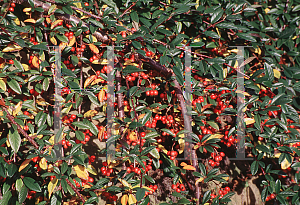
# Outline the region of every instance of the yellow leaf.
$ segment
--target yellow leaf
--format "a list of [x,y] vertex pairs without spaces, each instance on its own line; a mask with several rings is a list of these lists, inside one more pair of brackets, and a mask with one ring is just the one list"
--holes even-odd
[[227,181],[229,180],[229,177],[223,177],[221,178]]
[[132,187],[127,181],[123,179],[119,179],[119,180],[123,185],[123,186],[127,187],[132,188]]
[[26,168],[29,163],[31,162],[32,158],[31,159],[27,159],[21,164],[19,168],[19,172],[20,172],[25,168]]
[[102,89],[99,93],[98,96],[99,101],[102,102],[104,101],[105,94],[105,90]]
[[17,19],[14,19],[14,22],[18,25],[20,25],[20,21],[19,18],[15,18]]
[[42,168],[40,169],[46,170],[47,168],[47,162],[45,158],[42,158],[39,163],[39,166]]
[[97,175],[97,171],[93,166],[89,164],[87,167],[87,171],[92,174],[95,175]]
[[25,8],[24,7],[23,12],[27,12],[31,11],[31,8]]
[[98,78],[94,80],[91,84],[92,85],[98,84],[99,83],[103,83],[105,81],[102,79]]
[[196,184],[201,183],[204,179],[205,178],[201,177],[195,181],[195,185],[198,185]]
[[36,100],[36,102],[39,106],[40,105],[42,106],[51,105],[42,98],[40,98]]
[[73,36],[70,40],[68,46],[71,47],[75,44],[76,40],[77,39]]
[[8,46],[1,51],[4,52],[14,52],[22,50],[22,49],[23,48],[18,45],[12,44]]
[[137,136],[135,132],[130,130],[128,130],[128,136],[129,140],[133,141],[137,140]]
[[49,199],[51,198],[51,194],[52,194],[56,186],[57,186],[58,180],[59,179],[55,178],[54,179],[50,181],[48,185]]
[[50,38],[51,43],[55,45],[57,45],[57,41],[55,37],[54,36]]
[[142,119],[145,115],[146,114],[142,114],[138,116],[138,120]]
[[49,25],[51,23],[51,19],[47,17],[46,20],[46,21]]
[[10,147],[10,144],[8,138],[6,141],[7,147]]
[[121,198],[121,203],[122,205],[126,205],[128,201],[128,195],[126,194],[127,195],[123,195]]
[[39,60],[35,55],[32,60],[32,64],[35,68],[39,68]]
[[[92,36],[93,40],[93,43],[97,42],[97,41],[96,37]],[[86,38],[89,39],[89,35],[86,35]]]
[[206,104],[208,105],[204,105],[201,109],[201,113],[202,112],[206,109],[211,107],[213,105],[211,104]]
[[68,107],[66,107],[62,109],[61,113],[63,113],[68,114],[70,110],[73,105],[72,104]]
[[7,87],[6,88],[6,84],[4,80],[0,79],[0,88],[5,91],[6,91]]
[[36,20],[34,19],[28,19],[24,20],[24,22],[28,23],[26,22],[31,23],[35,24],[36,22]]
[[[178,142],[180,147],[179,152],[179,154],[183,153],[185,146],[185,140],[181,138],[178,140]],[[185,135],[183,134],[182,134],[183,136]]]
[[266,8],[265,11],[266,15],[270,10],[269,8]]
[[219,139],[223,137],[225,135],[220,134],[216,133],[218,134],[213,134],[205,141],[207,141],[214,138],[219,138]]
[[160,150],[162,150],[166,155],[168,152],[164,146],[160,144],[157,145]]
[[123,162],[119,160],[117,161],[115,160],[111,162],[108,167],[111,168],[112,168],[117,166],[121,163]]
[[108,63],[107,59],[102,59],[98,60],[94,60],[92,63],[92,64],[96,64],[107,65]]
[[21,111],[22,105],[23,102],[21,100],[15,107],[15,108],[13,112],[13,116],[15,116]]
[[61,42],[59,45],[60,50],[63,51],[64,49],[67,45],[67,43],[65,42]]
[[254,123],[256,121],[252,118],[245,118],[245,121],[246,125],[249,125]]
[[130,65],[138,67],[139,65],[137,63],[133,63],[131,60],[127,60],[124,64],[124,66]]
[[134,204],[136,204],[137,201],[134,195],[133,194],[129,194],[128,203],[129,205]]
[[96,76],[97,75],[92,75],[86,79],[84,83],[84,88],[85,88],[89,85],[95,80]]
[[238,93],[242,94],[246,96],[252,96],[246,92],[244,92],[240,90],[236,90],[236,93]]
[[99,111],[94,110],[90,110],[88,111],[84,114],[84,118],[87,118],[95,116],[98,112]]
[[188,170],[194,170],[195,172],[196,168],[193,166],[191,165],[187,165],[183,167],[183,169]]
[[[78,3],[72,3],[78,8],[82,8],[82,7],[81,3],[77,2]],[[82,16],[83,13],[80,11],[76,11],[79,12]]]
[[276,70],[278,69],[273,69],[274,75],[276,78],[280,79],[281,75],[280,71]]
[[93,44],[89,44],[89,47],[92,52],[95,53],[99,54],[99,49],[97,48],[98,47]]
[[[290,167],[291,166],[291,162],[290,164],[286,158],[281,162],[281,169],[286,169]],[[292,160],[293,162],[293,158],[292,156]]]
[[26,64],[22,64],[23,67],[25,71],[31,70],[30,69],[30,67]]
[[73,166],[73,167],[78,177],[85,180],[88,180],[89,175],[87,170],[84,166],[80,165],[77,165]]
[[51,29],[52,29],[61,22],[63,22],[63,20],[58,20],[54,21],[51,25]]
[[258,46],[258,48],[255,48],[254,52],[258,54],[259,55],[261,55],[261,50]]
[[226,67],[225,69],[224,67],[223,72],[224,79],[227,77],[228,71]]

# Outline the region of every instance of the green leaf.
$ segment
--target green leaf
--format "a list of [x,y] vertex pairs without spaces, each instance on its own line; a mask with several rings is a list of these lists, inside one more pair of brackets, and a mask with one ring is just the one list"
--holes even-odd
[[258,162],[257,161],[253,161],[253,162],[250,167],[250,168],[252,175],[255,175],[257,173],[258,169]]
[[140,69],[135,66],[129,65],[125,67],[122,71],[125,75],[132,73],[145,71],[147,70]]
[[79,61],[78,57],[74,55],[71,56],[71,61],[74,66],[77,66]]
[[250,33],[236,33],[236,35],[243,39],[254,42],[256,42],[256,40],[252,35],[251,37]]
[[175,136],[175,134],[170,130],[166,128],[162,128],[161,131],[164,132],[165,132],[172,136]]
[[154,150],[153,148],[150,152],[150,153],[154,158],[159,159],[160,157],[159,153],[156,148]]
[[25,186],[22,186],[22,187],[19,192],[18,195],[18,199],[19,203],[21,203],[22,204],[25,200],[27,196],[28,190],[29,189]]
[[137,49],[141,49],[142,47],[142,45],[137,41],[132,41],[132,45]]
[[20,147],[21,143],[21,138],[19,134],[16,129],[15,130],[12,126],[9,130],[9,134],[8,139],[11,146],[14,152],[17,153]]
[[63,131],[64,127],[65,126],[61,127],[58,131],[55,136],[54,141],[55,144],[61,141],[62,139],[63,134],[62,136]]
[[39,184],[38,185],[37,181],[29,177],[24,177],[23,180],[24,184],[26,185],[28,189],[38,192],[41,192],[41,188]]
[[278,179],[277,178],[275,185],[275,191],[277,195],[280,191],[281,187],[281,181]]
[[265,62],[264,65],[265,74],[268,80],[272,82],[274,79],[274,73],[273,68],[269,64]]
[[130,11],[130,16],[132,20],[138,23],[139,22],[139,18],[137,12],[136,11],[132,11],[131,13]]
[[56,36],[60,41],[68,43],[68,37],[67,37],[64,35],[60,34],[56,34]]
[[145,139],[154,138],[158,136],[160,136],[160,134],[155,131],[156,132],[153,132],[147,133],[145,137],[143,138]]
[[282,39],[286,39],[293,35],[296,30],[295,28],[287,28],[283,30],[278,37],[278,38]]
[[210,191],[206,191],[204,194],[202,204],[206,203],[208,200],[209,202],[209,200],[211,197],[211,191],[209,190]]
[[88,124],[89,129],[92,133],[93,134],[96,136],[98,136],[98,131],[99,131],[95,124],[88,120],[86,122],[87,126]]
[[84,141],[85,137],[83,133],[84,132],[79,131],[75,131],[76,138],[81,141]]
[[89,126],[81,121],[77,121],[79,122],[74,122],[72,123],[73,125],[78,127],[79,128],[85,129],[89,129]]
[[62,9],[66,14],[73,15],[73,9],[68,5],[63,7],[62,8]]
[[143,188],[138,188],[136,193],[136,197],[137,201],[140,201],[144,198],[145,194],[145,189]]
[[190,204],[192,203],[188,200],[189,199],[183,198],[181,199],[176,203],[181,204]]
[[[148,111],[148,113],[147,111],[145,115],[142,119],[141,122],[144,126],[145,124],[148,120],[149,120],[152,115],[152,112]],[[147,135],[146,136],[147,138]]]
[[213,24],[217,22],[222,16],[224,12],[225,11],[221,8],[217,9],[217,10],[213,12],[213,14],[211,18],[211,23]]
[[156,148],[156,146],[148,146],[150,147],[146,147],[143,151],[142,149],[141,155],[146,155],[147,154],[152,150]]
[[19,84],[16,80],[12,79],[9,79],[7,82],[7,83],[12,90],[19,94],[23,93],[22,92]]

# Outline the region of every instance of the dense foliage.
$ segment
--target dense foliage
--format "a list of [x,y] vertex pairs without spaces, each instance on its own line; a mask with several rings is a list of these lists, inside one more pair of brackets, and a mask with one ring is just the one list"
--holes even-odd
[[[66,204],[77,203],[92,204],[96,203],[119,204],[227,204],[238,189],[234,182],[235,176],[259,177],[261,201],[266,203],[299,204],[299,168],[300,142],[299,125],[300,93],[299,0],[287,1],[202,1],[148,0],[132,1],[90,0],[85,2],[68,0],[2,0],[0,14],[0,90],[1,94],[0,181],[0,204]],[[107,115],[113,109],[113,122]],[[112,146],[115,156],[109,155]],[[241,158],[235,159],[236,151]],[[244,167],[241,174],[239,163]]]

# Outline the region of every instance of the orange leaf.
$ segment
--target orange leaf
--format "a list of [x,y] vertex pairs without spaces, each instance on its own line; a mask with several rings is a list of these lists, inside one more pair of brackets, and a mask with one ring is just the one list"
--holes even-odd
[[99,49],[93,44],[89,44],[90,50],[95,53],[99,54]]
[[35,55],[32,60],[32,64],[35,68],[39,68],[39,60]]
[[127,195],[123,195],[121,199],[121,203],[122,205],[126,205],[128,201],[128,195],[126,194]]
[[49,199],[51,198],[51,194],[52,194],[56,186],[57,186],[58,180],[59,179],[55,178],[54,179],[50,181],[48,185]]
[[183,169],[188,170],[194,170],[195,172],[196,168],[193,166],[191,165],[187,165],[183,167]]
[[137,136],[135,132],[133,131],[128,131],[128,136],[129,140],[133,141],[137,140]]
[[188,165],[184,162],[183,162],[179,165],[183,166],[187,166]]
[[98,98],[100,102],[103,102],[104,100],[105,94],[105,90],[101,90],[98,95]]
[[61,42],[59,45],[61,51],[65,50],[64,49],[67,45],[67,43],[65,42]]
[[68,46],[71,47],[75,44],[76,40],[77,39],[73,36],[74,37],[70,39]]
[[97,75],[92,75],[86,79],[84,84],[84,88],[85,88],[95,80],[96,76]]
[[99,129],[98,136],[98,138],[101,142],[104,134],[104,129],[103,127],[100,131]]
[[25,22],[32,23],[36,23],[36,20],[34,19],[27,19],[23,21]]
[[85,119],[86,118],[87,118],[95,116],[98,112],[99,111],[94,110],[90,110],[88,111],[84,114]]
[[31,162],[32,158],[31,159],[27,159],[21,164],[19,168],[19,172],[23,170],[23,169],[27,167],[27,165]]

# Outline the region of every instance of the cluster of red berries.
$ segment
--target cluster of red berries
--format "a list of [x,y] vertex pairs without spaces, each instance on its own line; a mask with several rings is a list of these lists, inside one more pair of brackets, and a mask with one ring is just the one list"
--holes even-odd
[[266,96],[268,96],[268,97],[272,98],[276,95],[271,91],[269,90],[260,90],[259,95],[260,98],[262,98]]
[[158,85],[153,84],[150,86],[152,90],[150,90],[146,91],[146,95],[149,96],[158,96],[158,90],[156,90],[157,86]]
[[224,156],[225,158],[225,154],[224,152],[220,152],[220,155],[215,154],[217,153],[212,152],[211,155],[211,156],[213,159],[212,161],[210,158],[209,163],[212,167],[217,166],[221,165],[220,164],[220,160],[221,162]]
[[[124,60],[125,62],[129,60],[132,61],[130,62],[135,62],[135,58],[133,54],[132,56],[131,54],[130,59],[128,58],[124,58]],[[122,56],[124,56],[124,53],[120,52],[118,53]]]
[[62,90],[61,94],[66,94],[64,93],[69,94],[71,93],[71,91],[68,87],[64,87]]
[[[35,68],[35,67],[32,62],[32,61],[34,57],[35,56],[30,56],[29,59],[28,63],[29,63],[30,68]],[[40,64],[40,61],[39,60],[35,63]],[[36,43],[38,42],[33,42]]]
[[203,102],[204,102],[204,97],[202,96],[197,97],[199,98],[194,98],[192,102],[192,105],[195,106],[196,106],[196,103],[200,103],[199,104]]
[[31,37],[30,39],[30,43],[31,42],[35,45],[39,44],[38,43],[38,41],[37,43],[34,37]]
[[[221,198],[225,195],[230,191],[230,187],[226,186],[228,187],[223,188],[225,189],[220,189],[218,193],[220,196],[219,198]],[[213,199],[217,197],[217,194],[211,194],[211,198]]]
[[[158,115],[158,114],[153,118],[152,123],[149,121],[146,122],[145,126],[155,128],[157,123],[158,120],[159,122],[159,119],[162,123],[167,125],[167,127],[171,127],[174,123],[175,122],[172,115],[164,116]],[[164,132],[163,131],[162,135],[165,136],[169,135],[168,133]],[[176,134],[174,129],[171,129],[171,132]]]
[[29,191],[28,192],[27,199],[31,200],[31,199],[35,198],[36,192],[37,191],[33,191],[31,190]]
[[[35,96],[35,97],[39,95],[39,93],[34,89],[32,89],[28,92],[32,95]],[[41,92],[41,94],[42,94],[42,93]]]
[[269,200],[275,199],[276,196],[273,192],[272,194],[266,197],[266,201],[271,201]]
[[73,180],[74,184],[75,182],[76,187],[80,187],[82,185],[83,186],[85,186],[88,182],[93,183],[94,181],[95,180],[91,177],[88,177],[88,180],[81,179],[81,184],[80,186],[80,183],[78,182],[74,179]]
[[225,131],[225,135],[224,136],[221,140],[221,142],[225,144],[227,147],[231,147],[233,144],[237,143],[237,139],[236,139],[232,136],[228,136],[229,131]]
[[123,38],[127,38],[125,37],[127,36],[126,31],[121,31],[121,35]]
[[211,134],[216,132],[217,130],[214,128],[210,126],[207,126],[207,122],[204,120],[202,120],[202,121],[204,125],[205,126],[200,126],[200,128],[202,133],[203,134],[198,137],[201,139],[202,139],[203,136],[202,135]]
[[151,190],[146,191],[145,194],[147,196],[152,194],[157,190],[158,186],[156,185],[149,185],[149,187]]
[[81,141],[77,139],[75,140],[76,144],[83,143],[81,144],[86,144],[90,139],[91,135],[92,136],[94,135],[89,131],[91,130],[85,130],[84,133],[85,139],[82,141]]
[[221,95],[226,93],[230,93],[232,91],[228,90],[222,90],[221,92],[217,94],[218,95],[213,94],[209,97],[214,100],[215,98],[217,102],[217,106],[214,108],[213,112],[217,114],[222,114],[220,113],[226,109],[224,108],[233,108],[233,106],[228,104],[231,102],[228,100],[222,101]]
[[96,157],[93,155],[89,157],[89,164],[93,163],[95,161]]
[[14,9],[16,5],[15,3],[11,3],[9,9],[10,12],[14,12]]
[[110,194],[112,193],[107,192],[103,191],[105,192],[102,192],[102,196],[104,197],[106,201],[111,202],[117,201],[118,199],[119,198],[115,195]]
[[66,150],[68,147],[72,146],[71,142],[70,141],[62,140],[61,143]]
[[129,74],[131,75],[126,76],[126,79],[130,82],[131,81],[135,81],[139,75],[139,73],[137,72],[133,73]]
[[109,177],[113,172],[113,168],[109,168],[107,162],[102,162],[103,167],[100,168],[102,169],[100,169],[103,176],[105,176]]
[[177,184],[173,184],[172,187],[172,189],[179,193],[182,191],[185,191],[186,190],[184,185],[179,183],[178,181]]
[[70,40],[74,37],[74,34],[71,30],[70,32],[66,31],[64,35],[67,37],[68,37],[69,41]]
[[168,151],[167,153],[168,157],[169,155],[171,160],[176,160],[174,159],[178,156],[178,152],[176,151]]
[[76,115],[74,114],[70,115],[69,116],[67,115],[62,118],[62,121],[67,124],[71,123],[76,119]]
[[75,66],[68,60],[64,60],[63,62],[66,66],[67,68],[73,71],[75,70]]

